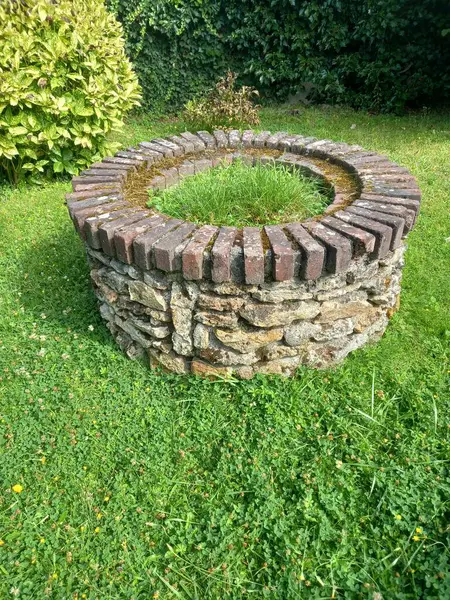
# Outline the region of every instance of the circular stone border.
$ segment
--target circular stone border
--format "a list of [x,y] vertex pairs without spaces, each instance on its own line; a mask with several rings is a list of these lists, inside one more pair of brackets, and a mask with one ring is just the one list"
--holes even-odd
[[[117,341],[132,356],[148,352],[152,361],[178,372],[212,373],[248,377],[257,372],[292,373],[300,363],[322,368],[339,362],[349,351],[383,335],[389,317],[398,305],[399,285],[403,263],[404,240],[416,221],[422,195],[412,174],[383,156],[356,146],[281,132],[219,131],[204,131],[154,139],[104,159],[72,179],[73,192],[66,195],[70,216],[87,249],[95,291],[101,302],[101,311]],[[322,215],[300,222],[244,228],[199,225],[132,205],[127,196],[135,178],[144,188],[166,188],[185,177],[239,158],[249,164],[275,162],[319,178],[333,188],[334,199]]]

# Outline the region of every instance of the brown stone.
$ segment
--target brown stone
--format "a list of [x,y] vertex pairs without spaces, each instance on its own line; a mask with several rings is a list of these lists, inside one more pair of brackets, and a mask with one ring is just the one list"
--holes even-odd
[[321,330],[321,326],[318,324],[305,321],[295,323],[285,328],[285,339],[286,343],[290,346],[297,346],[303,343],[311,338]]
[[164,295],[158,290],[151,287],[140,281],[131,281],[129,284],[129,291],[131,300],[138,302],[150,308],[163,311],[167,310],[168,304]]
[[205,325],[222,327],[234,329],[238,326],[238,316],[234,313],[218,313],[202,311],[196,311],[193,319]]
[[200,357],[213,364],[219,364],[224,366],[247,365],[254,364],[258,359],[254,352],[241,353],[224,347],[210,345],[207,349],[200,350]]
[[216,336],[223,344],[232,348],[242,353],[251,352],[266,345],[267,344],[281,340],[283,336],[283,330],[282,328],[248,331],[250,330],[239,329],[232,331],[216,328],[214,332]]
[[316,320],[319,323],[326,323],[340,319],[351,317],[356,317],[361,318],[361,316],[369,314],[374,311],[374,307],[367,301],[359,301],[344,303],[344,304],[332,301],[328,301],[323,303],[320,310],[320,314]]
[[187,363],[185,359],[176,355],[172,352],[167,353],[150,348],[148,352],[149,352],[151,366],[154,368],[155,367],[161,366],[171,372],[174,372],[178,374],[184,374],[189,371]]
[[201,293],[198,298],[198,305],[200,308],[205,309],[223,312],[224,311],[236,311],[240,309],[243,305],[245,301],[242,297],[222,297],[210,294]]
[[295,320],[304,319],[311,319],[318,315],[320,311],[320,307],[316,302],[300,301],[294,302],[284,305],[283,310],[279,310],[276,306],[272,305],[251,303],[246,304],[239,312],[240,316],[253,325],[261,327],[275,327],[288,324]]
[[231,367],[214,366],[204,361],[194,359],[191,364],[191,371],[194,375],[211,378],[219,378],[230,377],[233,371]]

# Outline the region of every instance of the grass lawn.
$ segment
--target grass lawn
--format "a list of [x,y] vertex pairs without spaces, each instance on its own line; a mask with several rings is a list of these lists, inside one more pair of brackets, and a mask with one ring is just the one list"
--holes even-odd
[[187,178],[179,184],[150,195],[148,206],[173,217],[203,224],[234,226],[261,226],[267,224],[286,223],[305,219],[322,213],[331,200],[324,185],[314,178],[305,176],[284,166],[255,164],[252,168],[238,161],[228,166],[214,168]]
[[[423,192],[423,206],[417,226],[409,238],[401,306],[380,343],[355,353],[334,371],[300,370],[293,380],[259,376],[250,381],[215,382],[156,373],[124,357],[116,347],[98,314],[81,245],[63,205],[66,182],[0,192],[0,598],[112,600],[262,598],[276,599],[333,598],[380,600],[450,598],[450,394],[449,390],[450,320],[450,113],[407,117],[373,116],[341,109],[309,108],[296,117],[275,109],[265,109],[260,129],[283,130],[356,143],[386,154],[415,173]],[[182,122],[130,121],[119,139],[124,145],[185,129]]]

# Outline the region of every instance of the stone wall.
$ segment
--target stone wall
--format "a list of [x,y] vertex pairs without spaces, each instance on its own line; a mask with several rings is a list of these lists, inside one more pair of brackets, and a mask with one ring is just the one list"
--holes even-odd
[[[255,373],[292,374],[300,364],[321,368],[336,364],[353,350],[383,335],[390,316],[398,308],[405,241],[418,213],[420,193],[413,177],[403,168],[374,153],[364,151],[359,147],[279,133],[228,132],[184,134],[164,140],[159,138],[108,158],[73,179],[74,192],[67,195],[68,210],[86,246],[94,289],[100,303],[100,312],[113,336],[130,358],[149,357],[150,364],[180,373],[191,372],[202,375],[250,377]],[[334,191],[334,199],[324,214],[303,222],[259,228],[217,227],[186,222],[131,205],[126,192],[135,177],[141,177],[144,187],[165,187],[175,184],[179,179],[232,160],[239,154],[251,165],[258,161],[277,161],[328,182]]]

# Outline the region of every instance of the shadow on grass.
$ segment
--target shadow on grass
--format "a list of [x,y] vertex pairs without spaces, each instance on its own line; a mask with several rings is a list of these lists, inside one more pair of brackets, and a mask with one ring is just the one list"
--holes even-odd
[[91,325],[95,326],[98,339],[104,342],[111,339],[98,311],[97,302],[90,283],[89,269],[82,244],[73,230],[70,222],[63,225],[57,235],[44,235],[35,243],[25,249],[16,259],[16,275],[15,286],[20,296],[20,300],[28,320],[37,321],[44,319],[54,325],[55,333],[69,330],[81,334],[86,333]]

